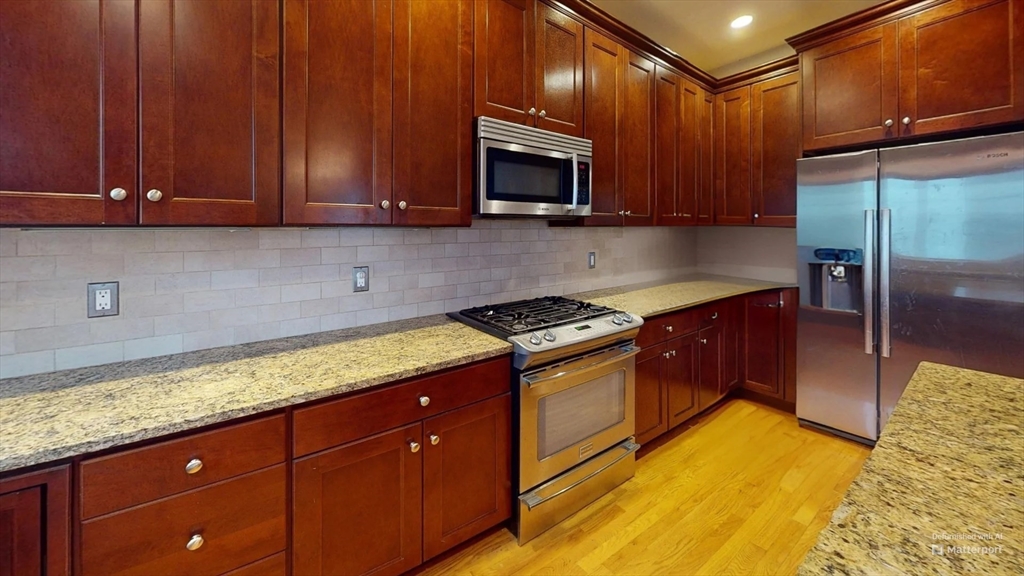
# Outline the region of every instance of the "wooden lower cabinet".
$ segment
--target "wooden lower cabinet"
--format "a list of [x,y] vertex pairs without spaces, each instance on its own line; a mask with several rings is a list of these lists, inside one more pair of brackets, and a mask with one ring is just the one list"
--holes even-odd
[[298,460],[293,465],[293,573],[306,576],[336,574],[399,574],[416,566],[422,561],[421,537],[422,531],[422,423],[380,434]]
[[781,294],[776,292],[747,295],[745,305],[745,322],[748,336],[745,343],[745,378],[744,388],[778,398],[782,397],[781,381],[782,353],[780,338],[781,314],[780,315]]
[[667,389],[668,419],[668,427],[672,428],[687,420],[698,412],[699,360],[700,351],[697,331],[671,340],[666,343],[663,374]]
[[662,358],[666,348],[664,344],[642,349],[637,356],[635,374],[635,438],[638,443],[643,444],[668,431],[667,404],[667,386],[662,374],[663,368]]
[[68,466],[59,467],[0,480],[0,576],[17,576],[39,574],[51,576],[62,576],[70,573],[70,510],[69,506],[70,496]]
[[722,398],[726,392],[722,385],[722,365],[723,333],[721,325],[715,324],[700,330],[697,335],[700,350],[699,355],[698,409],[702,411]]

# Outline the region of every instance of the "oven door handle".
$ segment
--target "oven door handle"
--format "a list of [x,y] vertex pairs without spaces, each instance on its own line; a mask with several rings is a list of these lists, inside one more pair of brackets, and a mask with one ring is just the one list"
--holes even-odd
[[575,211],[578,205],[579,183],[579,172],[578,155],[576,152],[572,152],[570,156],[573,168],[573,189],[572,202],[570,208],[571,211]]
[[629,345],[621,348],[622,352],[610,358],[605,359],[564,372],[560,372],[555,375],[537,378],[536,376],[524,376],[523,379],[526,383],[530,387],[554,380],[570,376],[576,373],[595,369],[627,359],[636,355],[641,351],[640,347]]
[[639,449],[640,445],[635,443],[631,437],[628,441],[618,447],[625,449],[623,453],[619,455],[613,460],[600,468],[588,474],[584,477],[557,491],[549,495],[544,496],[540,496],[536,493],[540,490],[536,489],[521,497],[526,506],[530,510],[571,490],[585,483],[594,477],[599,475]]

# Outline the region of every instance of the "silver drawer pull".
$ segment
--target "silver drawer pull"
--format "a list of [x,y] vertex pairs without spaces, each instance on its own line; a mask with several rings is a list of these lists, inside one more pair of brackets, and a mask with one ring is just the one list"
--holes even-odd
[[439,436],[434,434],[430,434],[429,436],[429,440],[431,444],[431,445],[435,445],[439,444],[440,440]]
[[711,317],[711,319],[717,319],[718,317],[718,313],[716,312],[714,312]]
[[195,551],[202,547],[205,541],[201,534],[193,534],[187,543],[186,548],[190,551]]
[[418,400],[419,400],[419,404],[423,407],[424,407],[428,406],[430,402],[430,398],[427,396],[420,396]]
[[198,473],[202,469],[204,465],[202,461],[198,458],[194,458],[187,463],[185,467],[185,472],[190,475]]
[[671,326],[666,325],[665,328],[666,331],[671,333],[672,331],[673,333],[673,327]]

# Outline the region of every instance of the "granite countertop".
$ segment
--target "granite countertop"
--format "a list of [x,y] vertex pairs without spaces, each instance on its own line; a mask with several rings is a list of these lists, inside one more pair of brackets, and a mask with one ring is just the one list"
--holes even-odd
[[[511,344],[440,315],[330,332],[16,378],[0,381],[0,472],[66,458],[356,390],[510,353]],[[714,276],[695,275],[682,278],[573,295],[645,317],[739,294],[784,286],[780,284]]]
[[1024,380],[924,362],[915,373],[868,460],[799,569],[801,575],[838,574],[861,575],[896,574],[1024,574]]

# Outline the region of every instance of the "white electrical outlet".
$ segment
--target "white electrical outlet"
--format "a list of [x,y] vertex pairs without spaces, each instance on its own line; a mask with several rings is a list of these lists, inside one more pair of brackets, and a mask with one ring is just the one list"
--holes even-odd
[[119,311],[118,282],[106,282],[104,283],[91,283],[87,285],[87,317],[91,318],[118,315]]
[[98,311],[111,310],[111,289],[102,289],[96,291],[95,309]]
[[588,252],[588,269],[592,269],[596,268],[596,252]]

